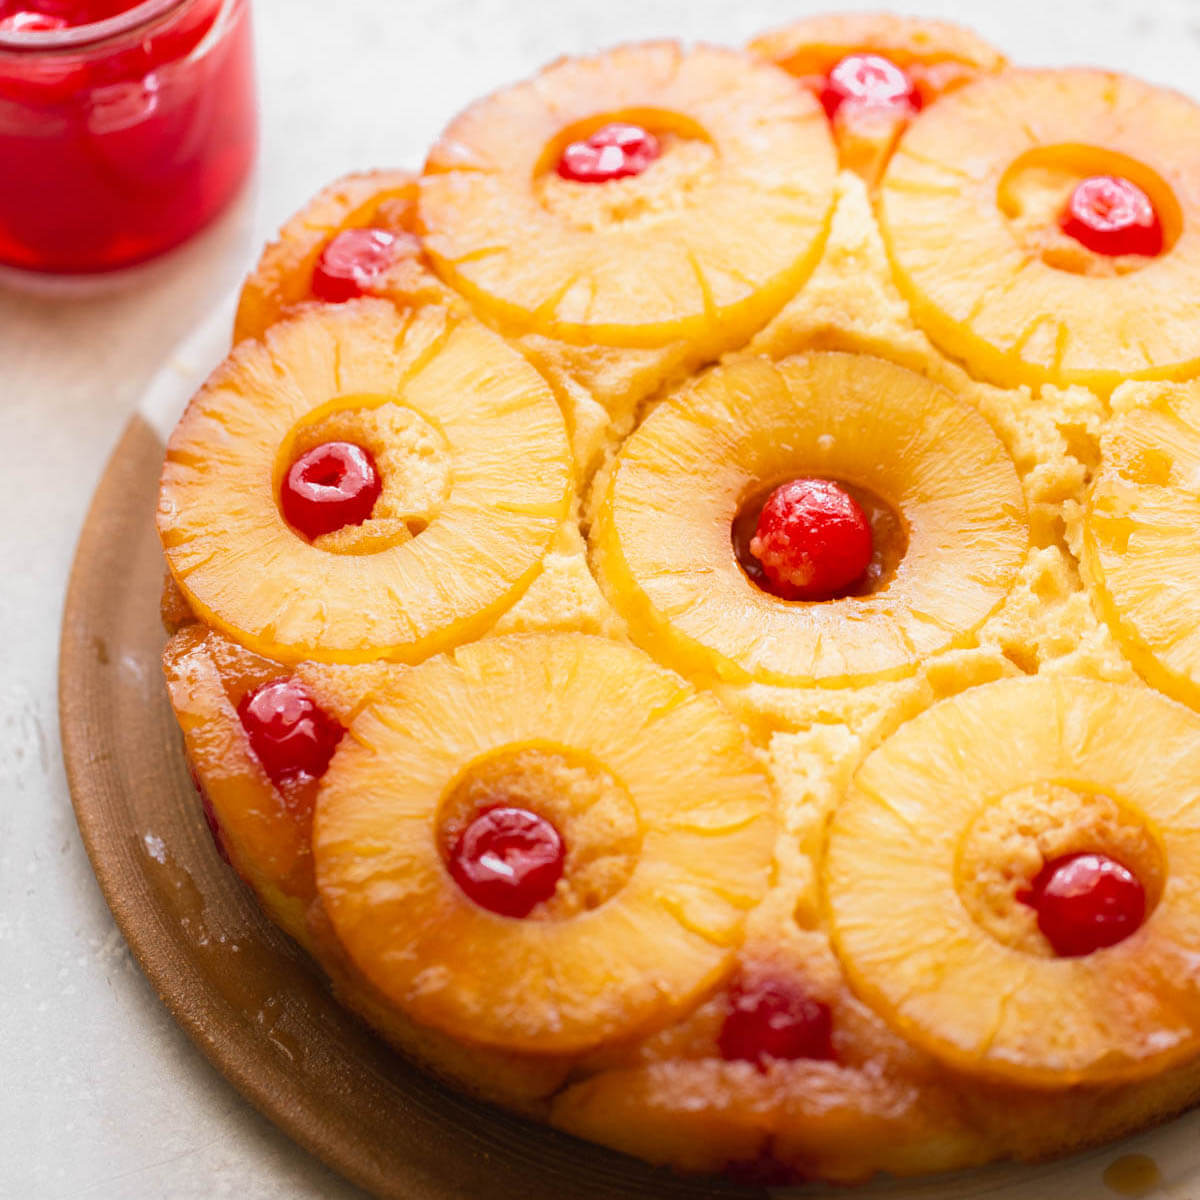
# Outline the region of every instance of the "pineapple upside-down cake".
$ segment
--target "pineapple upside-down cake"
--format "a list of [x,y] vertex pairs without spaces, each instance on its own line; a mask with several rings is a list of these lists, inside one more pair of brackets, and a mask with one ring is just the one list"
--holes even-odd
[[466,109],[433,147],[423,172],[373,171],[336,182],[284,227],[243,288],[232,352],[190,404],[168,444],[157,521],[168,566],[166,680],[216,843],[274,919],[322,964],[339,996],[388,1039],[462,1088],[608,1146],[686,1171],[847,1181],[1061,1153],[1144,1125],[1200,1100],[1200,597],[1200,321],[1200,109],[1183,97],[1105,70],[1019,70],[965,29],[883,15],[808,19],[736,50],[655,42],[561,62]]

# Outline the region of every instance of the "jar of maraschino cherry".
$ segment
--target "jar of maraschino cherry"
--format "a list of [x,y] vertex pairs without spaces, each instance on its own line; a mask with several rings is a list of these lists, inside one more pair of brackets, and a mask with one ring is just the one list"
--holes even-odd
[[0,265],[20,271],[76,275],[109,272],[146,260],[186,240],[218,215],[238,191],[253,162],[257,137],[249,0],[0,0]]

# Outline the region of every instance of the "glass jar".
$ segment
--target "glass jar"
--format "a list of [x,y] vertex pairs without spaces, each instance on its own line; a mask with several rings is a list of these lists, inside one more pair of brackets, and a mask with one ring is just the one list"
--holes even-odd
[[[114,0],[75,0],[74,8],[93,16],[121,10],[91,23],[45,28],[61,20],[11,16],[0,25],[0,264],[22,271],[90,275],[136,264],[181,243],[216,217],[236,194],[253,162],[258,137],[249,0]],[[11,0],[0,4],[0,17],[12,9]]]

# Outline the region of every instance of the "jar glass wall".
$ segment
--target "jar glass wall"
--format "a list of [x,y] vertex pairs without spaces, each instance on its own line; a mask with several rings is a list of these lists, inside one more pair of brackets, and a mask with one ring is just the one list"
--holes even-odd
[[14,12],[12,0],[0,0],[0,264],[28,271],[74,274],[106,272],[141,262],[184,241],[216,217],[238,191],[253,162],[258,137],[249,5],[248,0],[79,0],[57,0],[57,5],[93,19],[69,25],[46,0],[31,0],[30,13]]

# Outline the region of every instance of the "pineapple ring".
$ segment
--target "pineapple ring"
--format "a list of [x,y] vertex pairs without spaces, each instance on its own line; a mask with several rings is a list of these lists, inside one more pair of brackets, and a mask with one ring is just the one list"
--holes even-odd
[[[542,333],[571,343],[654,348],[680,339],[721,344],[745,340],[790,298],[811,272],[820,254],[834,202],[835,153],[821,106],[782,72],[734,51],[705,46],[686,52],[674,42],[625,46],[596,57],[561,61],[533,79],[475,104],[452,123],[428,157],[418,208],[428,251],[442,277],[509,330]],[[664,139],[664,154],[640,176],[613,184],[575,186],[576,205],[542,181],[567,143],[613,120],[644,122]],[[676,176],[676,150],[688,158]],[[609,206],[606,218],[598,221],[597,205]]]
[[[984,73],[995,73],[1007,66],[1004,56],[972,31],[955,23],[884,13],[841,13],[811,16],[755,38],[747,47],[750,53],[774,63],[795,76],[814,94],[820,95],[830,71],[845,57],[856,54],[880,54],[908,73],[925,106]],[[883,108],[844,106],[834,117],[833,130],[843,166],[855,171],[870,185],[876,184],[898,139],[912,117]]]
[[[274,786],[251,749],[237,710],[240,699],[264,683],[288,674],[279,663],[260,657],[196,622],[177,633],[164,649],[163,664],[169,695],[180,725],[197,789],[210,806],[219,828],[220,844],[240,876],[249,882],[278,923],[302,945],[309,945],[305,914],[316,893],[310,842],[311,817],[315,786],[311,781]],[[382,664],[340,668],[305,662],[295,672],[320,708],[347,726],[372,690],[383,684],[388,668]]]
[[[833,943],[853,988],[902,1035],[951,1065],[976,1075],[1047,1087],[1144,1079],[1200,1052],[1200,985],[1193,966],[1200,927],[1200,721],[1189,710],[1148,690],[1063,677],[1009,680],[981,686],[938,704],[900,729],[862,764],[830,828],[823,881]],[[1023,952],[996,938],[972,918],[959,893],[959,860],[972,828],[990,806],[1021,789],[1047,782],[1112,798],[1139,818],[1159,846],[1167,874],[1157,903],[1141,928],[1123,941],[1082,958],[1047,958]],[[1156,753],[1145,754],[1149,731]]]
[[[570,507],[571,467],[563,419],[549,387],[515,350],[481,325],[429,308],[404,317],[384,301],[361,301],[313,308],[269,330],[264,343],[242,343],[193,400],[168,443],[157,521],[169,569],[197,616],[252,650],[280,661],[362,662],[377,658],[414,662],[482,632],[527,588]],[[339,409],[363,407],[369,396],[379,406],[395,402],[417,411],[444,439],[451,465],[451,491],[424,532],[363,553],[332,553],[304,540],[285,522],[278,503],[278,450],[298,429]],[[511,469],[519,454],[523,470]]]
[[[169,694],[184,738],[198,790],[211,807],[220,831],[220,844],[239,874],[248,881],[290,935],[304,942],[304,910],[315,894],[306,822],[300,818],[301,805],[291,804],[273,786],[251,751],[236,710],[236,699],[228,693],[221,669],[222,659],[243,694],[281,674],[280,667],[229,643],[199,624],[191,624],[169,641],[162,661]],[[220,763],[220,771],[206,771],[202,764]]]
[[[773,875],[774,798],[735,721],[719,705],[630,647],[583,635],[519,635],[474,643],[406,672],[358,716],[320,785],[312,839],[319,891],[338,937],[360,971],[411,1018],[473,1043],[542,1052],[578,1051],[667,1022],[718,983],[732,965],[746,912],[761,900]],[[494,914],[472,903],[451,879],[439,843],[439,813],[469,764],[498,752],[555,744],[602,764],[624,788],[636,809],[642,844],[625,885],[598,907],[556,920],[519,920]]]
[[[841,686],[909,675],[924,657],[969,641],[971,634],[1003,600],[1029,547],[1021,483],[1001,443],[982,417],[932,381],[884,360],[840,353],[815,353],[774,364],[758,359],[716,369],[657,408],[619,453],[592,533],[600,579],[640,641],[688,673],[735,682]],[[743,503],[764,486],[802,473],[835,478],[868,490],[895,507],[909,535],[907,553],[879,589],[868,595],[810,604],[782,601],[750,583],[735,559],[730,529]]]
[[[267,330],[301,304],[312,299],[312,275],[325,245],[337,234],[353,228],[378,226],[409,240],[408,250],[419,249],[414,233],[417,189],[416,176],[407,171],[379,170],[348,175],[324,188],[306,207],[283,226],[276,241],[266,246],[255,268],[243,285],[235,318],[234,344],[247,339],[261,339]],[[401,254],[379,282],[379,294],[408,303],[420,298],[436,302],[436,281],[418,253]]]
[[[904,1175],[954,1170],[978,1162],[985,1143],[962,1111],[927,1087],[918,1091],[876,1069],[858,1070],[819,1060],[792,1060],[761,1072],[747,1064],[683,1056],[675,1059],[614,1068],[571,1081],[551,1101],[551,1123],[567,1132],[648,1161],[693,1173],[718,1174],[735,1164],[786,1164],[796,1173],[790,1180],[771,1178],[772,1185],[785,1186],[819,1178],[838,1185],[863,1184],[879,1170]],[[772,1189],[739,1194],[783,1195]]]
[[[915,122],[897,148],[881,186],[880,220],[898,281],[919,324],[946,353],[963,361],[974,374],[1002,385],[1081,384],[1108,393],[1123,379],[1183,378],[1200,372],[1200,334],[1189,307],[1200,284],[1200,161],[1178,152],[1179,145],[1200,141],[1200,107],[1180,95],[1123,76],[1088,70],[1023,70],[977,81],[948,97]],[[1150,194],[1164,224],[1169,249],[1137,271],[1100,275],[1052,266],[1013,219],[1013,170],[1054,161],[1083,175],[1105,170],[1126,175]]]
[[1000,71],[1007,63],[1002,53],[971,30],[956,23],[880,12],[821,13],[758,36],[747,46],[751,53],[772,61],[797,77],[824,77],[839,60],[851,54],[870,53],[882,55],[906,71],[915,72],[925,100],[979,73]]
[[[534,1099],[554,1092],[565,1079],[568,1063],[545,1056],[512,1056],[482,1052],[412,1024],[379,999],[364,981],[354,975],[317,899],[311,850],[312,782],[289,790],[287,797],[269,781],[251,750],[236,709],[239,698],[280,673],[280,666],[244,649],[196,623],[169,641],[162,658],[168,686],[184,736],[188,760],[198,792],[210,805],[218,826],[220,843],[235,871],[252,887],[268,915],[323,966],[342,1002],[360,1013],[385,1038],[420,1061],[430,1061],[463,1075],[471,1072],[477,1091],[506,1099]],[[396,668],[382,663],[345,667],[304,662],[295,671],[319,706],[348,727],[369,696],[381,690]]]
[[1123,396],[1145,406],[1131,407],[1114,418],[1101,437],[1101,463],[1093,483],[1083,525],[1083,563],[1100,610],[1132,664],[1151,685],[1200,709],[1200,602],[1190,580],[1196,564],[1196,532],[1200,525],[1200,384],[1186,387],[1160,385],[1129,389]]

